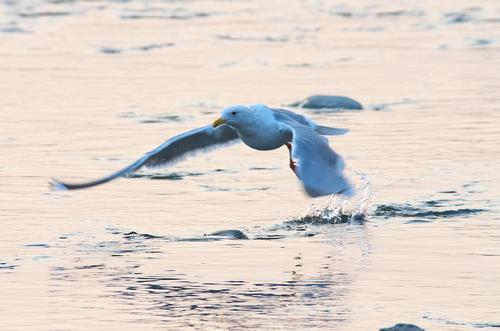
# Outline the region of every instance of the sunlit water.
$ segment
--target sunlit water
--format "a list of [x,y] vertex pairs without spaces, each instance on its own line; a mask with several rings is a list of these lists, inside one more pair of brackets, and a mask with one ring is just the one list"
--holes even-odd
[[[2,330],[18,330],[203,329],[296,329],[373,330],[399,322],[412,323],[433,331],[500,328],[500,226],[499,213],[500,101],[500,7],[497,1],[393,1],[332,3],[327,1],[3,1],[0,7],[0,174],[2,185],[0,192],[0,317]],[[274,106],[286,105],[314,94],[346,95],[361,101],[366,110],[353,112],[302,111],[322,124],[350,128],[351,132],[330,142],[346,159],[349,174],[359,189],[355,200],[308,199],[288,166],[287,149],[261,153],[239,145],[194,158],[169,169],[144,173],[92,189],[68,193],[48,191],[47,181],[53,176],[75,181],[95,178],[122,167],[176,133],[212,122],[222,107],[237,103],[263,103]],[[230,229],[241,231],[249,240],[211,233]]]

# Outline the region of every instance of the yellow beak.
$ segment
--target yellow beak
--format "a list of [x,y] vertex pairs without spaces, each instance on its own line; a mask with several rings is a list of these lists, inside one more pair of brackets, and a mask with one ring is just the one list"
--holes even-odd
[[223,118],[219,118],[215,120],[212,125],[214,128],[226,123],[226,120],[222,119]]

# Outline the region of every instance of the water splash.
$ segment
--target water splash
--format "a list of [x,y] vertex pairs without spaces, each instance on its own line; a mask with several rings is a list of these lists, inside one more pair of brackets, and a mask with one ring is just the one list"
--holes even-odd
[[372,191],[370,183],[366,175],[358,174],[359,180],[356,186],[356,192],[354,196],[349,199],[339,195],[332,195],[325,198],[314,204],[308,208],[301,218],[287,221],[286,224],[291,225],[303,225],[310,224],[321,225],[345,223],[361,223],[365,221],[367,213],[368,206],[372,195]]

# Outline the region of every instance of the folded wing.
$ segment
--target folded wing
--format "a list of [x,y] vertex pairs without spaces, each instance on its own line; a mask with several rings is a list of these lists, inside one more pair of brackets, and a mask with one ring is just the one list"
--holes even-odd
[[66,183],[55,179],[50,183],[53,189],[72,190],[86,188],[102,184],[135,171],[144,166],[149,167],[156,167],[171,164],[197,152],[207,151],[239,140],[237,133],[230,127],[224,125],[216,128],[209,126],[199,128],[180,134],[169,139],[128,166],[108,176],[96,180],[79,183]]

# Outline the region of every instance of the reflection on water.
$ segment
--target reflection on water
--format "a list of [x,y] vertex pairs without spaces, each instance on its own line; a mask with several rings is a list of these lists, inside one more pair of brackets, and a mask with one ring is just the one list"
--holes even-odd
[[[241,250],[249,252],[259,248],[285,250],[287,246],[299,244],[284,236],[280,242],[270,240],[269,245],[258,240],[250,245],[222,243],[218,248],[211,246],[211,241],[195,242],[191,249],[217,251],[224,255],[202,253],[202,257],[190,256],[192,272],[181,272],[180,263],[170,251],[190,248],[185,244],[175,244],[185,241],[145,234],[129,233],[122,234],[113,229],[113,239],[88,245],[77,244],[85,255],[101,254],[100,260],[107,260],[107,263],[94,263],[78,257],[72,264],[59,266],[50,272],[58,288],[67,283],[77,287],[90,279],[103,289],[102,296],[107,297],[134,315],[135,320],[146,324],[158,322],[147,317],[154,316],[174,327],[189,326],[228,326],[245,322],[242,326],[251,328],[264,327],[269,324],[305,327],[312,321],[314,325],[340,325],[345,322],[351,308],[344,301],[353,278],[345,268],[347,260],[362,266],[368,252],[367,244],[364,240],[361,227],[344,225],[336,231],[328,231],[333,237],[322,235],[315,245],[322,245],[318,256],[310,257],[299,248],[293,248],[281,262],[283,274],[279,279],[267,278],[266,261],[249,262],[252,258],[240,260],[239,255],[229,254],[225,250]],[[232,265],[233,274],[226,273],[222,270],[214,271],[218,275],[216,279],[207,279],[200,274],[206,268],[217,267],[222,263]],[[357,259],[340,245],[356,245],[359,251]],[[136,262],[123,264],[114,261],[118,258]],[[253,281],[251,274],[261,275]],[[296,312],[291,319],[290,312]]]
[[[12,330],[213,329],[303,329],[374,330],[398,323],[412,323],[429,330],[462,330],[498,328],[498,305],[500,301],[499,198],[499,123],[498,33],[500,6],[494,1],[423,1],[410,4],[399,1],[333,3],[324,1],[25,1],[0,1],[0,179],[0,218],[3,224],[0,245],[0,329]],[[360,102],[365,110],[297,109],[322,124],[351,129],[348,135],[331,138],[331,144],[345,159],[358,194],[351,200],[306,198],[289,167],[287,149],[259,153],[241,144],[190,159],[168,169],[144,171],[91,190],[68,192],[48,192],[47,180],[54,176],[76,181],[99,177],[126,165],[174,134],[213,122],[221,108],[232,104],[263,103],[274,106],[287,105],[311,95],[346,95]]]

